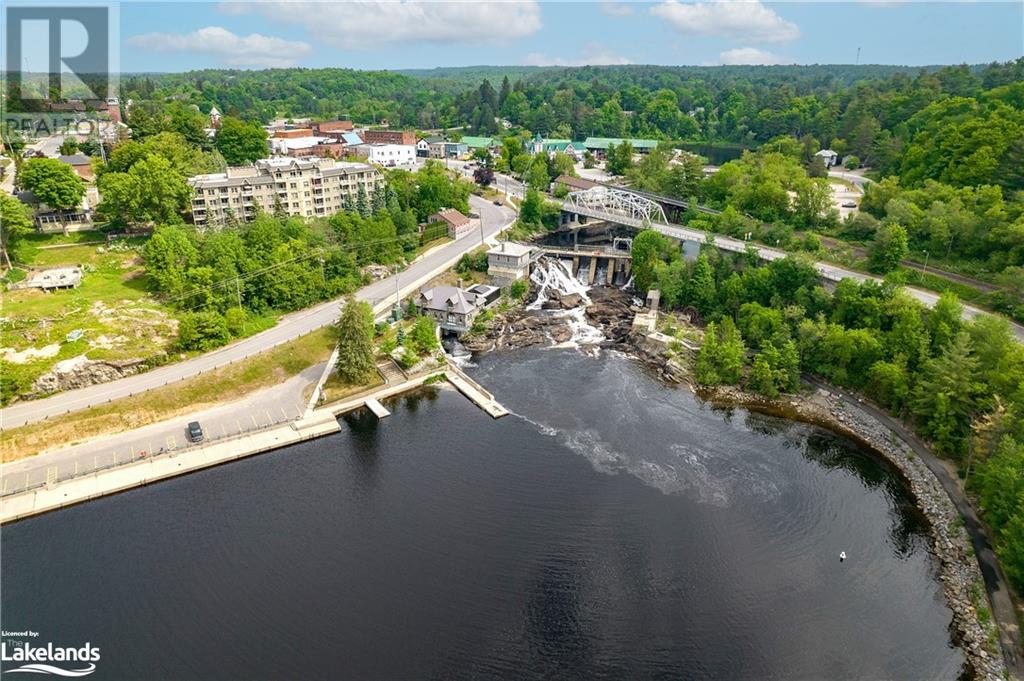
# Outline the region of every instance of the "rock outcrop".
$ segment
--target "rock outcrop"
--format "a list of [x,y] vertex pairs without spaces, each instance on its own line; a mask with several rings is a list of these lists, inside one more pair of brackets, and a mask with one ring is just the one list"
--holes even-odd
[[138,373],[147,368],[147,359],[107,360],[90,360],[83,355],[56,363],[51,371],[40,376],[34,381],[30,392],[24,397],[31,398],[41,397],[55,392],[70,390],[107,382]]

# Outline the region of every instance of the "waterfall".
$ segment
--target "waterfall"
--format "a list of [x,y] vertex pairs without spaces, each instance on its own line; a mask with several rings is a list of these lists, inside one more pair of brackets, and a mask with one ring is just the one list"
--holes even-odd
[[590,300],[587,294],[589,287],[572,277],[571,272],[562,261],[553,258],[541,257],[535,265],[529,279],[538,287],[537,299],[527,306],[527,310],[538,310],[548,299],[547,292],[552,289],[564,294],[578,294],[582,297],[585,304],[589,304]]
[[442,347],[445,353],[451,362],[459,367],[475,366],[472,362],[472,355],[457,338],[454,337],[443,340]]
[[[581,345],[596,345],[606,339],[602,331],[588,322],[586,316],[586,306],[591,304],[591,300],[587,293],[590,287],[571,275],[571,266],[560,260],[553,258],[542,257],[537,262],[530,276],[531,280],[538,288],[537,299],[528,305],[526,309],[560,318],[564,318],[572,331],[571,339],[559,346],[577,347]],[[562,294],[578,294],[581,298],[582,305],[568,310],[541,311],[542,306],[548,299],[548,293],[551,289]],[[581,273],[585,269],[581,265]]]

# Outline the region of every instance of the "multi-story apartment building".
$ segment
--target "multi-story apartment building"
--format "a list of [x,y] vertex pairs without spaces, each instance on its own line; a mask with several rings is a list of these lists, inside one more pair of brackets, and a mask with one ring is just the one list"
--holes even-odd
[[232,213],[240,222],[254,219],[258,209],[271,214],[279,206],[290,215],[302,217],[329,216],[342,210],[348,197],[355,201],[361,186],[369,200],[377,190],[383,190],[384,181],[380,172],[372,166],[362,163],[339,162],[328,158],[297,158],[282,157],[260,160],[249,166],[229,167],[226,172],[195,176],[187,181],[193,189],[192,213],[195,224],[199,226],[222,225]]

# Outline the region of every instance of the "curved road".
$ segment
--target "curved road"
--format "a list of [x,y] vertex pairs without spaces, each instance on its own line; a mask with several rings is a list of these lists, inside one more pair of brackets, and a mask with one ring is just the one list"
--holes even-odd
[[[230,364],[335,322],[339,315],[339,298],[304,310],[285,315],[270,329],[232,344],[187,360],[163,366],[150,371],[101,384],[59,393],[51,397],[17,403],[0,411],[0,428],[7,429],[67,413],[160,387]],[[438,274],[454,265],[462,255],[478,247],[481,242],[481,230],[474,230],[456,241],[429,252],[397,275],[402,298],[414,291]],[[514,211],[496,205],[477,196],[470,196],[472,207],[483,217],[483,238],[491,238],[514,222]],[[395,296],[396,286],[395,275],[363,287],[356,294],[356,298],[371,303],[377,312],[386,309]]]

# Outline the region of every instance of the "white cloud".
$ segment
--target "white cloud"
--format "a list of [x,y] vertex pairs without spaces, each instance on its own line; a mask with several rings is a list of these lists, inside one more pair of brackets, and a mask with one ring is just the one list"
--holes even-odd
[[683,34],[740,38],[752,42],[784,42],[796,39],[801,34],[796,24],[784,19],[757,0],[710,0],[705,2],[681,3],[676,0],[665,0],[661,4],[651,7],[650,12],[670,24]]
[[267,2],[225,2],[220,7],[221,11],[230,14],[259,13],[274,21],[301,25],[316,39],[337,48],[349,50],[373,49],[395,44],[420,42],[433,43],[484,45],[503,40],[525,37],[536,33],[542,26],[540,4],[535,0],[516,0],[505,2],[476,2],[472,0],[449,0],[442,2],[427,0],[402,0],[390,2],[311,2],[304,0],[274,0]]
[[771,52],[751,47],[742,47],[720,52],[719,59],[721,64],[730,65],[785,65],[798,63],[795,59],[775,54]]
[[312,52],[312,47],[307,43],[253,33],[246,36],[239,36],[222,27],[208,26],[186,34],[157,32],[129,37],[127,43],[141,48],[159,52],[196,52],[217,55],[224,65],[239,67],[286,67],[295,65],[299,60]]
[[627,2],[618,2],[611,0],[603,0],[600,4],[600,9],[602,13],[608,16],[616,17],[627,16],[633,14],[633,8],[631,4]]
[[523,60],[523,65],[536,66],[563,66],[567,67],[591,65],[623,65],[633,63],[630,59],[614,52],[602,45],[595,44],[587,46],[580,58],[570,59],[559,57],[553,57],[540,53],[530,53]]

